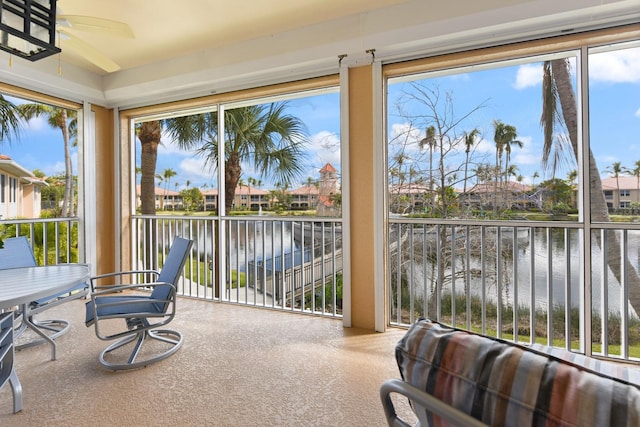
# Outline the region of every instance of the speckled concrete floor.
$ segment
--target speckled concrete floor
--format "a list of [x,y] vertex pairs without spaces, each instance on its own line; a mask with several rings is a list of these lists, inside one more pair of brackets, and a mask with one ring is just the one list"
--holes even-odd
[[[386,426],[378,392],[380,385],[386,378],[399,378],[393,348],[405,331],[395,330],[378,333],[342,327],[342,321],[182,298],[178,305],[178,314],[170,326],[184,333],[185,341],[181,349],[170,358],[142,369],[125,372],[109,372],[100,367],[97,357],[107,343],[97,339],[93,329],[84,326],[84,301],[73,301],[43,313],[41,317],[66,318],[72,322],[71,331],[58,339],[57,361],[50,361],[50,347],[43,345],[24,349],[16,354],[16,368],[23,387],[24,410],[12,415],[12,395],[8,384],[0,390],[0,426],[373,426]],[[411,420],[409,405],[398,400],[399,413]]]

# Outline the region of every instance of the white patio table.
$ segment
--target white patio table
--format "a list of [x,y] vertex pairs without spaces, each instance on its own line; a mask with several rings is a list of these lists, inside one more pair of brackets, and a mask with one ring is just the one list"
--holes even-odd
[[[23,306],[35,300],[60,293],[74,286],[87,282],[89,278],[89,267],[84,264],[64,264],[43,266],[0,269],[0,312],[16,306]],[[21,409],[22,390],[16,373],[15,381],[11,381],[14,397],[14,413]],[[52,360],[56,359],[56,345],[54,341],[32,324],[29,319],[23,318],[28,326],[52,345]],[[20,400],[19,409],[15,406]]]

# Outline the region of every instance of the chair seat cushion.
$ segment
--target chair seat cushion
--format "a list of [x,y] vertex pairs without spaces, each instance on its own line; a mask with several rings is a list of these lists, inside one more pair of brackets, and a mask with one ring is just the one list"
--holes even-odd
[[[163,311],[159,309],[158,304],[148,296],[104,296],[104,297],[95,297],[96,309],[99,317],[115,315],[120,315],[123,317],[138,317],[142,313],[148,315],[162,315]],[[91,301],[86,302],[86,315],[85,322],[87,326],[91,325],[94,321],[94,311]],[[107,305],[105,304],[118,303],[117,305]]]
[[552,355],[521,345],[452,328],[422,319],[414,323],[396,347],[396,357],[403,380],[487,424],[506,426],[537,425],[587,426],[596,425],[640,425],[640,386]]

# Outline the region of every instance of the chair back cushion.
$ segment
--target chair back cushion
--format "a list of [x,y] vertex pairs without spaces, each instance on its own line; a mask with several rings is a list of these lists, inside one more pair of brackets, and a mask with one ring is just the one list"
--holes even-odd
[[4,247],[0,249],[0,269],[27,267],[32,267],[37,265],[34,255],[28,240],[25,236],[18,236],[20,237],[6,238],[4,241]]
[[[172,284],[176,287],[179,278],[181,275],[192,245],[193,241],[179,237],[175,237],[163,266],[157,279],[158,282],[163,282]],[[170,287],[166,286],[156,286],[151,295],[151,299],[168,300],[172,291]],[[165,312],[168,302],[158,308],[160,312]]]
[[[396,347],[396,357],[403,380],[487,424],[505,426],[540,425],[585,426],[636,426],[640,425],[640,386],[590,369],[584,366],[520,345],[448,327],[423,319],[414,323]],[[417,414],[433,424],[431,414]]]

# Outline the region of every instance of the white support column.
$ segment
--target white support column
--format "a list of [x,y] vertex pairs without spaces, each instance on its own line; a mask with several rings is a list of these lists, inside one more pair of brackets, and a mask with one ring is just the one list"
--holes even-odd
[[82,120],[78,120],[79,127],[78,131],[82,136],[82,144],[78,145],[78,169],[78,177],[82,177],[78,181],[78,197],[79,237],[78,242],[80,254],[85,254],[85,259],[80,261],[90,265],[91,274],[95,274],[96,270],[97,257],[96,253],[97,231],[98,230],[96,216],[97,202],[96,173],[96,154],[95,116],[89,103],[85,101],[82,112]]
[[374,231],[374,257],[375,261],[374,272],[374,296],[375,318],[375,331],[384,332],[387,326],[385,297],[386,291],[386,262],[387,250],[386,238],[387,228],[385,227],[386,209],[386,166],[385,132],[384,127],[385,122],[384,115],[384,104],[382,67],[381,62],[377,60],[373,62],[372,71],[373,114],[374,126],[373,132],[374,138],[374,162],[372,166],[374,173]]
[[226,264],[225,260],[226,254],[224,253],[226,246],[226,234],[223,219],[223,215],[227,215],[225,208],[226,201],[225,192],[225,188],[226,184],[225,179],[225,146],[226,142],[224,138],[225,133],[224,120],[225,111],[223,105],[217,105],[218,129],[218,163],[217,167],[218,175],[218,197],[217,208],[218,230],[218,239],[216,243],[218,255],[218,271],[216,272],[218,279],[218,291],[220,300],[225,300],[226,296],[224,292],[225,288]]
[[350,212],[350,184],[349,161],[349,67],[341,62],[340,69],[340,131],[341,139],[340,143],[341,151],[341,185],[342,215],[343,285],[343,314],[343,327],[351,327],[352,321],[352,317],[351,307],[352,303],[351,294],[351,256],[350,225],[351,221]]

